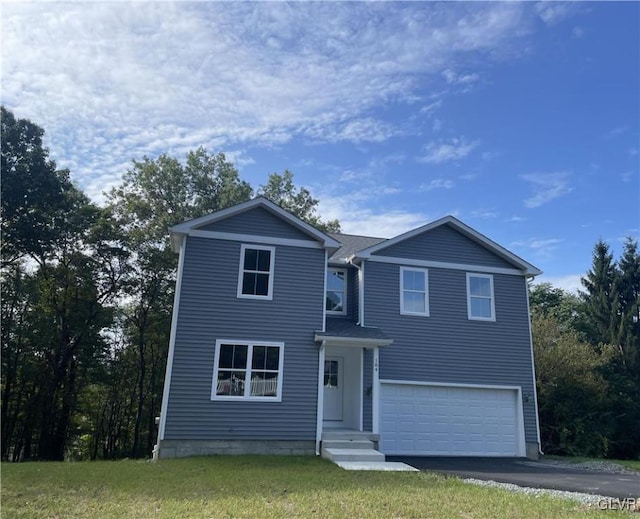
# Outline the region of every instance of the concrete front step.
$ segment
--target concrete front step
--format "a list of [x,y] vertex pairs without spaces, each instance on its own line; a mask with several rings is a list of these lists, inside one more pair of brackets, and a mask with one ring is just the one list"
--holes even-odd
[[345,470],[364,471],[417,471],[419,470],[402,462],[381,462],[377,461],[371,462],[349,461],[338,461],[334,463]]
[[327,458],[334,462],[384,462],[385,458],[385,455],[373,449],[355,449],[333,448],[323,448],[322,453],[323,457]]
[[325,429],[322,434],[322,441],[331,440],[354,440],[379,442],[379,434],[374,434],[370,432],[363,431],[335,430]]
[[322,443],[323,448],[352,449],[374,449],[374,445],[372,441],[366,440],[353,440],[346,439],[342,440],[323,440]]

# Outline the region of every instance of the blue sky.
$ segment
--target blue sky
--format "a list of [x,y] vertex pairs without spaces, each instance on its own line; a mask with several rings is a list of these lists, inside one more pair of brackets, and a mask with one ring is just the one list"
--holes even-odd
[[24,3],[2,5],[2,102],[18,116],[31,119],[45,129],[52,156],[93,199],[102,203],[104,191],[117,184],[133,160],[166,152],[179,157],[199,146],[225,152],[252,186],[263,184],[269,173],[287,169],[320,200],[322,217],[341,219],[344,232],[389,237],[450,213],[544,270],[542,279],[572,290],[590,266],[593,244],[602,237],[618,255],[625,235],[638,236],[640,225],[639,145],[640,135],[640,4],[636,2],[578,3],[432,2],[220,3],[118,2]]

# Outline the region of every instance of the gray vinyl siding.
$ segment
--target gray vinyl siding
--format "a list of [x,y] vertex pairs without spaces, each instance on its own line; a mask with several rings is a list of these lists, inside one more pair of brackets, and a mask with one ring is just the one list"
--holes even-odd
[[[380,349],[380,378],[413,381],[518,386],[533,395],[534,387],[526,294],[526,281],[524,277],[498,274],[493,274],[495,300],[496,322],[470,321],[467,314],[466,271],[429,268],[429,289],[430,317],[400,315],[399,276],[400,265],[367,262],[365,270],[365,321],[367,325],[381,327],[394,341],[390,347]],[[537,442],[535,406],[533,400],[524,403],[525,435],[528,442]]]
[[449,225],[443,225],[378,251],[375,255],[422,260],[467,264],[474,264],[494,267],[515,268],[512,264],[496,255],[492,252],[468,238]]
[[[315,440],[317,401],[318,346],[314,343],[314,330],[322,329],[325,250],[283,246],[275,246],[275,261],[273,301],[236,298],[241,242],[189,237],[187,240],[165,433],[166,440],[191,439],[212,440],[216,439]],[[284,342],[283,390],[281,402],[211,400],[215,345],[216,339],[257,340]]]
[[294,227],[269,211],[261,207],[257,207],[232,216],[214,223],[203,226],[197,230],[201,230],[267,236],[290,239],[309,240],[313,240],[313,238],[299,229]]

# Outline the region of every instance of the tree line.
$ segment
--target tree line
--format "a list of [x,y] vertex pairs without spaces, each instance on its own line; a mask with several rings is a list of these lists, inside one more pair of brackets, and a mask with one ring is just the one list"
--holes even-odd
[[[149,457],[157,437],[155,419],[160,411],[178,257],[171,249],[167,230],[173,225],[247,200],[258,192],[323,231],[340,231],[338,220],[323,221],[317,213],[318,201],[304,188],[296,187],[292,172],[272,173],[256,192],[222,153],[212,154],[202,148],[189,152],[183,160],[164,154],[154,159],[134,160],[118,186],[106,193],[106,203],[98,207],[71,180],[69,170],[59,170],[43,143],[43,129],[1,107],[2,156],[0,273],[2,284],[1,315],[1,459],[10,460],[115,459],[125,457]],[[531,287],[532,320],[543,448],[548,453],[633,457],[640,456],[640,357],[638,353],[640,305],[640,261],[635,240],[628,240],[622,258],[615,263],[606,243],[596,244],[593,267],[584,278],[585,291],[578,297],[544,284]]]
[[[160,411],[178,257],[170,248],[168,230],[172,225],[251,199],[255,192],[222,153],[211,154],[202,148],[189,152],[184,162],[165,154],[155,159],[143,158],[124,173],[121,184],[107,193],[103,208],[95,204],[70,180],[69,170],[58,170],[43,142],[44,129],[2,107],[1,120],[2,152],[1,214],[2,346],[1,458],[7,460],[107,459],[150,456],[156,437],[155,419]],[[331,232],[341,229],[337,220],[323,222],[317,214],[317,202],[307,189],[295,186],[293,174],[285,169],[283,174],[273,173],[257,191],[317,227]]]
[[609,245],[600,239],[594,246],[591,268],[581,280],[582,290],[576,295],[544,283],[531,286],[530,298],[542,449],[547,454],[575,455],[627,459],[640,459],[640,257],[637,240],[628,237],[625,242],[619,259],[615,261]]

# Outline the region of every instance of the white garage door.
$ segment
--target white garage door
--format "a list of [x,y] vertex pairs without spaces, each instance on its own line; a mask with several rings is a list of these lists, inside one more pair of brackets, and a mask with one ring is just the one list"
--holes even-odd
[[382,383],[380,396],[381,408],[380,423],[381,451],[386,454],[411,455],[492,456],[524,456],[523,441],[519,441],[522,428],[518,426],[517,391],[512,389],[475,388],[461,387]]

